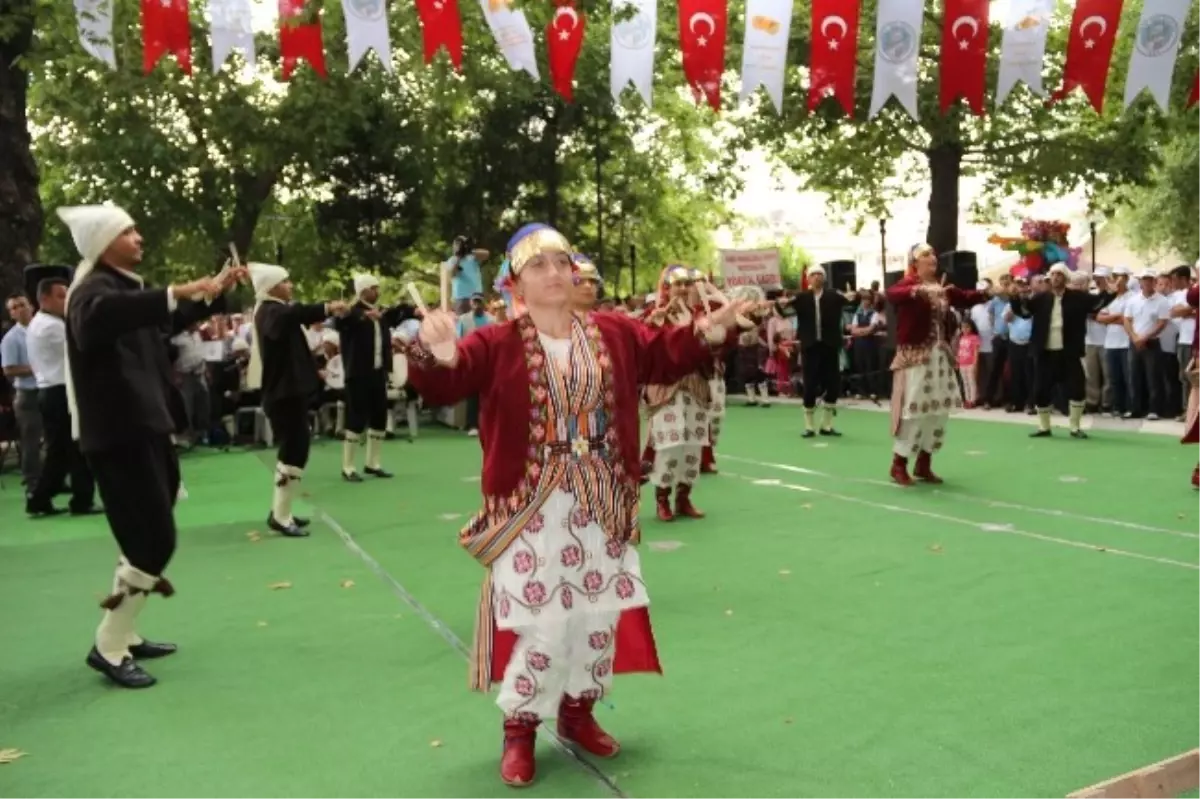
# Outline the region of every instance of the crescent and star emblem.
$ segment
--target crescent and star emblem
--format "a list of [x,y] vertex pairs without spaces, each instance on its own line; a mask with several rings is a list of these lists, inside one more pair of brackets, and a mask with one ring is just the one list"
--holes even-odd
[[696,32],[697,23],[705,23],[708,27],[707,34],[701,34],[697,36],[697,45],[701,47],[706,46],[708,40],[707,37],[714,35],[716,31],[715,21],[710,14],[703,12],[697,12],[692,15],[689,20],[689,31],[695,34]]
[[[1098,26],[1100,30],[1097,36],[1101,37],[1105,35],[1107,31],[1107,22],[1103,17],[1096,15],[1085,18],[1080,24],[1078,30],[1080,36],[1086,37],[1088,27],[1092,25]],[[1092,48],[1096,45],[1094,38],[1086,38],[1084,43],[1086,48]]]
[[[951,36],[958,41],[960,49],[965,50],[969,49],[971,40],[977,37],[979,29],[979,21],[975,18],[971,16],[961,16],[955,19],[951,27]],[[965,26],[971,28],[971,33],[969,37],[963,38],[959,38],[959,28]]]
[[[579,26],[580,19],[578,13],[575,8],[568,6],[561,6],[556,9],[552,22],[552,26],[558,33],[558,38],[562,41],[568,41],[573,33]],[[571,24],[567,27],[563,28],[559,28],[559,19],[567,16],[571,20]]]
[[[821,23],[820,28],[820,32],[826,39],[830,50],[836,50],[839,43],[848,33],[848,26],[845,20],[840,16],[832,15],[824,18]],[[831,26],[840,28],[840,34],[835,38],[830,36],[828,30]]]

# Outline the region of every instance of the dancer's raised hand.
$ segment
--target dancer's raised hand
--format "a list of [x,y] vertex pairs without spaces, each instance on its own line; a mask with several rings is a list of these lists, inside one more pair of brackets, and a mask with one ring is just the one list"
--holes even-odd
[[419,337],[421,341],[430,351],[439,363],[446,366],[453,366],[457,359],[457,318],[451,313],[440,310],[428,310],[421,323],[419,331]]

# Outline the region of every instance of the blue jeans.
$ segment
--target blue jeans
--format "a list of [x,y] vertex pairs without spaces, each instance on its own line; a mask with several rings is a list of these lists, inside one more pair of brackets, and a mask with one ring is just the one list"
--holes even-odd
[[1104,353],[1108,366],[1108,378],[1112,392],[1112,403],[1111,408],[1114,413],[1121,414],[1132,411],[1131,402],[1133,397],[1132,376],[1132,371],[1130,367],[1130,351],[1127,347],[1120,349],[1105,349]]

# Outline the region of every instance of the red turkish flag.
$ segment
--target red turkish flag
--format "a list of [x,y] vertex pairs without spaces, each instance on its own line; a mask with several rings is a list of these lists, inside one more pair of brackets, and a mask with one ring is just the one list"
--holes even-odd
[[452,63],[457,71],[461,71],[463,46],[462,23],[457,0],[415,0],[422,27],[425,65],[429,64],[440,48],[445,47]]
[[983,116],[985,112],[984,103],[989,25],[989,0],[946,0],[945,6],[940,64],[940,108],[943,115],[960,97],[965,99],[975,116]]
[[810,87],[808,105],[810,111],[814,110],[825,97],[835,97],[848,116],[853,116],[855,93],[857,39],[860,9],[859,0],[813,0],[810,67]]
[[568,102],[573,101],[573,76],[584,38],[585,28],[585,16],[577,10],[573,0],[563,0],[558,5],[552,18],[546,28],[546,38],[551,79],[556,91]]
[[190,29],[188,0],[142,0],[141,5],[144,73],[149,75],[163,56],[169,53],[173,54],[186,74],[192,74]]
[[280,35],[280,51],[282,59],[282,76],[284,80],[289,80],[299,62],[302,58],[323,78],[328,77],[323,52],[322,29],[318,16],[318,21],[305,24],[298,21],[303,15],[306,0],[278,0]]
[[724,71],[727,28],[727,9],[726,0],[679,0],[678,11],[680,42],[684,75],[698,103],[704,98],[715,112],[720,110],[720,97],[721,79]]
[[1077,87],[1082,88],[1097,113],[1101,112],[1110,64],[1122,7],[1122,0],[1078,0],[1073,14],[1064,70],[1063,86],[1052,96],[1051,102],[1059,101]]
[[1200,102],[1200,73],[1198,73],[1195,79],[1187,102],[1186,109],[1189,109],[1196,105],[1199,100]]

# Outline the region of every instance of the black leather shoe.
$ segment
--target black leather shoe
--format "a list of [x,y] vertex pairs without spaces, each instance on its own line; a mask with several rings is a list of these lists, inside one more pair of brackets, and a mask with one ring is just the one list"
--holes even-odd
[[830,428],[831,429],[821,429],[818,433],[822,436],[826,436],[839,437],[843,435],[840,432],[834,429]]
[[272,513],[267,520],[267,524],[269,528],[287,537],[305,537],[309,536],[309,532],[297,525],[294,519],[290,524],[285,525],[276,520]]
[[26,509],[26,514],[33,518],[41,518],[60,515],[67,511],[62,508],[56,507],[49,503],[43,504],[35,504],[31,502],[27,502]]
[[815,437],[816,433],[812,430],[805,430],[802,434],[802,438],[810,438]]
[[151,687],[157,682],[155,678],[143,670],[132,657],[125,657],[120,664],[115,666],[110,663],[93,647],[86,659],[87,665],[121,687],[134,689]]
[[296,526],[300,528],[307,528],[310,524],[310,520],[305,518],[293,516],[293,521]]
[[344,481],[351,482],[362,482],[363,480],[361,476],[356,472],[348,472],[342,471],[342,477]]
[[1051,437],[1053,432],[1049,430],[1042,430],[1040,429],[1030,433],[1030,437],[1034,438]]
[[374,468],[366,467],[364,469],[364,473],[378,478],[392,478],[393,474],[382,468]]
[[70,508],[69,513],[73,516],[83,516],[104,514],[103,508],[98,506],[93,505],[85,508]]
[[1085,440],[1089,437],[1083,430],[1079,429],[1075,429],[1070,431],[1070,436],[1077,439]]
[[129,647],[129,651],[135,660],[155,659],[168,656],[177,652],[178,648],[176,644],[155,642],[144,640],[139,644],[134,644]]

